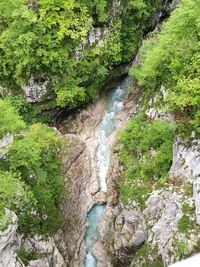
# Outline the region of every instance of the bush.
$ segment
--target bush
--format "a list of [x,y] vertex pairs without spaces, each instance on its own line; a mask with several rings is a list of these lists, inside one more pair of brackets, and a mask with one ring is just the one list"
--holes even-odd
[[43,255],[40,253],[34,252],[36,251],[30,251],[32,252],[27,251],[25,247],[23,246],[21,246],[19,250],[17,252],[17,257],[22,261],[25,266],[27,266],[29,261],[37,260],[38,259],[42,257]]
[[192,223],[190,220],[189,216],[188,216],[184,214],[180,220],[178,222],[178,228],[181,233],[186,233],[190,227],[191,227]]
[[12,133],[16,133],[25,128],[25,124],[17,112],[17,110],[13,107],[11,102],[8,100],[4,100],[0,99],[0,138],[1,138],[8,132],[14,134]]
[[173,132],[173,128],[166,122],[158,119],[153,121],[147,121],[144,114],[140,113],[130,121],[125,129],[119,133],[119,139],[122,145],[120,153],[120,161],[123,166],[123,174],[124,178],[120,184],[121,199],[126,202],[128,199],[132,198],[138,201],[142,206],[152,189],[152,184],[165,178],[168,172],[172,162],[172,152]]
[[0,206],[0,222],[1,220],[0,229],[1,231],[5,230],[10,222],[10,217],[9,215],[5,213],[4,208],[6,208],[13,211],[17,211],[17,209],[19,213],[23,213],[23,207],[25,206],[29,208],[30,208],[30,203],[32,199],[32,194],[29,190],[25,183],[22,180],[19,172],[0,171],[0,197],[1,201]]
[[184,258],[182,257],[187,254],[189,252],[188,245],[189,244],[182,242],[184,241],[179,241],[178,244],[177,252],[177,256],[180,258]]
[[23,96],[16,95],[11,95],[6,97],[6,100],[9,100],[13,108],[15,108],[15,109],[23,120],[25,122],[29,124],[35,120],[36,120],[37,113],[35,108],[34,107],[31,103],[27,103]]

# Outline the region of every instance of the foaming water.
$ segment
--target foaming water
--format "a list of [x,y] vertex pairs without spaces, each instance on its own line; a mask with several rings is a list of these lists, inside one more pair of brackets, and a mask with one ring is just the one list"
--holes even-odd
[[[107,188],[106,181],[106,177],[109,166],[110,155],[110,151],[108,145],[108,139],[110,135],[114,132],[115,128],[114,120],[115,116],[119,111],[123,109],[123,99],[127,91],[127,89],[130,83],[130,78],[126,78],[121,84],[120,86],[109,91],[107,98],[107,104],[104,116],[101,121],[97,132],[97,136],[99,144],[97,150],[97,159],[99,170],[99,191],[106,192]],[[94,245],[99,239],[98,225],[105,211],[106,205],[99,205],[95,204],[90,210],[87,215],[88,225],[85,237],[86,246],[87,250],[87,254],[85,258],[85,262],[84,267],[96,267],[97,263],[95,258],[92,254],[92,249]]]

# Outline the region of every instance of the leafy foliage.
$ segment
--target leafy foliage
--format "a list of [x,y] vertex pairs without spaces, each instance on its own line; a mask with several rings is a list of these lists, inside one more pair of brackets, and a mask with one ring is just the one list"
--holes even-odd
[[25,250],[27,249],[23,246],[21,246],[19,250],[17,252],[17,257],[26,265],[24,266],[28,265],[28,262],[32,260],[36,260],[42,257],[43,255],[40,253],[32,251],[32,252]]
[[[1,118],[1,133],[2,137],[8,131],[13,133],[17,132],[17,135],[14,135],[14,142],[9,146],[6,157],[0,159],[0,196],[1,200],[0,209],[1,229],[4,229],[9,220],[4,211],[4,207],[16,213],[19,219],[20,231],[27,233],[35,233],[46,234],[55,231],[59,221],[59,205],[62,195],[62,186],[60,176],[60,167],[58,155],[58,150],[60,146],[60,141],[55,130],[40,124],[33,124],[27,128],[14,107],[11,106],[11,103],[8,99],[0,100],[1,113],[3,111]],[[24,106],[19,101],[19,110]]]
[[4,136],[7,132],[13,133],[18,132],[24,128],[25,128],[25,124],[19,115],[16,111],[16,110],[12,105],[12,103],[8,100],[4,100],[0,99],[0,138]]
[[123,174],[124,178],[120,184],[121,199],[125,202],[132,198],[139,202],[143,206],[148,194],[152,188],[153,184],[157,181],[158,184],[163,182],[163,178],[165,178],[171,165],[172,157],[172,148],[173,130],[171,126],[166,122],[158,119],[153,121],[146,121],[144,113],[140,113],[131,120],[123,131],[119,135],[119,139],[122,145],[120,153],[120,160],[123,167]]
[[[97,0],[84,1],[66,0],[55,1],[49,0],[36,0],[32,1],[22,0],[17,1],[13,0],[2,0],[0,4],[0,83],[5,86],[11,88],[15,92],[33,76],[36,81],[42,82],[48,78],[50,81],[49,86],[53,89],[53,93],[57,98],[57,105],[70,107],[79,106],[86,102],[97,99],[99,90],[108,78],[110,71],[118,64],[132,59],[154,14],[163,5],[164,1],[160,0],[153,1],[141,0],[136,1],[130,0],[126,1],[122,1],[121,5],[116,16],[113,16],[113,12],[112,3],[107,0]],[[110,25],[109,32],[104,38],[103,45],[95,44],[89,45],[87,40],[88,30],[98,26],[104,26]],[[113,20],[112,25],[109,20]]]
[[7,98],[6,99],[10,101],[11,104],[15,109],[23,120],[24,122],[29,124],[35,120],[37,115],[37,112],[35,108],[29,103],[27,103],[23,97],[18,95],[9,95],[5,97]]
[[4,208],[13,209],[18,209],[20,210],[23,205],[27,205],[31,196],[28,191],[24,190],[26,189],[25,183],[21,181],[20,173],[15,173],[6,171],[6,172],[1,171],[0,174],[0,185],[1,183],[0,192],[1,201],[0,210],[0,216],[1,222],[5,218],[7,218],[7,216],[4,212]]
[[178,222],[178,227],[179,231],[183,233],[186,232],[187,232],[187,231],[190,227],[191,223],[190,218],[186,215],[184,214],[180,220]]
[[182,241],[179,241],[178,244],[178,249],[176,254],[179,258],[183,258],[184,255],[188,254],[189,250],[188,244]]
[[28,231],[31,223],[31,231],[47,233],[55,229],[57,223],[58,213],[58,206],[61,195],[62,186],[61,185],[61,181],[59,175],[60,172],[59,167],[59,162],[57,156],[57,150],[60,144],[59,140],[54,130],[43,126],[39,124],[31,125],[27,132],[25,132],[23,137],[16,139],[9,149],[9,156],[7,160],[9,167],[12,171],[21,173],[22,178],[31,189],[32,192],[36,201],[35,214],[34,218],[32,213],[27,212],[25,216],[18,215],[21,219],[21,228],[24,232]]
[[199,25],[199,18],[200,2],[192,0],[183,0],[177,9],[173,12],[171,16],[164,26],[160,33],[149,40],[146,41],[142,50],[141,62],[138,68],[133,68],[130,72],[131,76],[135,77],[138,79],[140,86],[144,88],[150,94],[159,89],[162,84],[168,91],[167,101],[170,111],[174,112],[184,122],[186,126],[189,125],[199,133],[200,133],[200,115],[199,111],[200,93],[199,79],[200,67]]

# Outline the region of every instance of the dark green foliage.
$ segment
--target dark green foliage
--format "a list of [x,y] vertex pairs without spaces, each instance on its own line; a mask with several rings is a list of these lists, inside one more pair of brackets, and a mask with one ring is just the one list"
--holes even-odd
[[[145,244],[141,246],[134,257],[133,262],[131,266],[131,267],[135,267],[139,265],[139,266],[146,267],[164,267],[164,265],[162,262],[162,261],[161,257],[159,257],[157,248],[153,248],[148,245],[150,244]],[[150,261],[149,257],[150,255],[151,259]]]
[[21,117],[26,123],[30,123],[34,121],[37,115],[37,112],[33,105],[30,105],[32,104],[26,102],[24,98],[21,96],[17,96],[12,95],[6,97],[6,99],[8,99],[13,107],[14,107]]
[[195,207],[194,206],[190,206],[186,201],[184,204],[183,202],[182,209],[183,213],[191,217],[195,214]]
[[172,150],[173,130],[171,126],[166,122],[158,119],[153,121],[147,121],[144,114],[140,113],[130,121],[125,129],[119,135],[119,139],[122,144],[122,147],[120,153],[120,160],[123,166],[124,178],[120,185],[121,199],[126,202],[131,198],[137,200],[142,206],[148,195],[149,191],[150,192],[155,181],[161,182],[162,179],[166,177],[172,162]]
[[0,230],[5,230],[10,222],[10,215],[5,213],[4,208],[6,208],[12,210],[17,210],[20,212],[22,212],[25,205],[29,208],[30,208],[30,202],[32,198],[32,194],[29,191],[26,185],[22,180],[19,172],[12,172],[4,171],[0,170],[0,197],[1,201],[0,208]]
[[44,256],[39,253],[32,251],[34,252],[30,252],[25,249],[25,247],[21,246],[19,250],[17,252],[17,257],[23,262],[25,266],[28,265],[28,261],[35,260],[36,260],[42,257],[42,256]]
[[177,255],[179,258],[183,258],[183,256],[187,254],[189,252],[188,245],[189,244],[182,242],[184,241],[180,241],[178,242],[177,251]]
[[123,60],[126,61],[132,59],[135,53],[139,47],[143,39],[144,34],[147,30],[147,28],[151,29],[152,23],[152,18],[155,14],[155,12],[159,10],[163,6],[164,2],[163,0],[131,0],[129,1],[123,0],[124,5],[122,15],[122,32],[121,36],[122,44],[122,52]]
[[21,173],[21,176],[24,181],[30,188],[36,201],[36,204],[34,208],[35,212],[35,216],[28,211],[25,211],[26,214],[19,215],[20,221],[20,229],[24,232],[29,232],[31,227],[31,232],[47,233],[55,230],[55,228],[58,222],[58,206],[61,195],[61,189],[62,189],[60,177],[59,178],[60,172],[59,160],[57,157],[57,151],[60,144],[59,140],[55,131],[52,129],[51,129],[38,124],[31,126],[27,132],[25,132],[23,137],[14,141],[9,150],[9,156],[7,159],[10,169],[15,172],[17,171]]
[[184,214],[180,220],[178,222],[178,228],[181,233],[186,233],[189,229],[191,227],[192,223],[189,217],[189,216]]
[[160,33],[149,40],[147,40],[142,49],[142,53],[141,62],[138,68],[133,68],[130,73],[130,75],[138,79],[140,85],[149,95],[156,91],[160,90],[160,86],[163,85],[168,92],[167,101],[168,106],[171,112],[175,114],[177,119],[181,121],[184,126],[183,128],[193,129],[198,133],[200,133],[199,127],[200,123],[199,102],[200,104],[200,80],[199,82],[200,69],[199,22],[200,1],[188,0],[183,0],[178,7],[172,14],[168,21],[164,25]]
[[[104,37],[104,45],[100,46],[96,44],[88,45],[87,41],[88,29],[92,29],[93,26],[101,26],[109,24],[114,11],[113,11],[111,1],[106,0],[96,1],[88,1],[62,0],[58,1],[46,0],[37,0],[29,2],[25,0],[2,0],[0,4],[0,83],[5,86],[10,88],[14,91],[19,90],[20,86],[27,83],[32,74],[36,81],[50,80],[49,87],[53,92],[57,99],[57,105],[73,107],[80,106],[88,101],[95,100],[98,96],[99,91],[109,77],[109,72],[117,65],[123,62],[131,60],[134,56],[146,30],[156,10],[158,11],[165,2],[161,0],[154,1],[140,0],[135,1],[131,0],[122,2],[120,7],[106,37]],[[81,52],[81,56],[77,58],[75,57],[76,51]]]
[[2,138],[7,132],[14,133],[18,132],[23,129],[25,128],[25,124],[22,120],[18,113],[17,114],[16,108],[12,106],[12,103],[8,100],[4,100],[0,99],[0,138]]
[[[35,233],[46,234],[54,232],[59,222],[59,205],[62,195],[62,186],[60,176],[60,165],[58,155],[58,150],[60,146],[60,141],[55,130],[40,124],[34,124],[27,127],[20,117],[17,111],[27,110],[26,115],[30,112],[28,104],[26,105],[21,98],[12,98],[0,100],[1,112],[1,125],[0,129],[1,137],[8,132],[14,133],[14,142],[10,145],[6,151],[6,158],[0,158],[0,196],[1,200],[0,211],[0,229],[4,230],[9,222],[9,215],[5,214],[4,207],[16,213],[19,219],[19,227],[22,232],[29,233]],[[11,104],[13,100],[15,104],[15,109]]]

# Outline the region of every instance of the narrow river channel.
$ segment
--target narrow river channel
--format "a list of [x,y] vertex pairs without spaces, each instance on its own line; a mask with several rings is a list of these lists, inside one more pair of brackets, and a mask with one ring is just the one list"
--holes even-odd
[[[110,150],[108,144],[108,139],[111,134],[115,131],[115,125],[114,120],[117,113],[123,109],[123,99],[127,91],[128,87],[130,83],[130,78],[126,78],[119,86],[110,90],[107,95],[107,103],[104,117],[103,118],[99,125],[98,131],[97,132],[97,136],[99,143],[97,151],[97,159],[99,170],[99,191],[106,192],[107,188],[106,181],[106,177],[109,166],[110,156]],[[86,246],[87,250],[87,254],[85,258],[85,262],[84,267],[96,267],[97,263],[95,258],[92,254],[92,249],[94,245],[98,240],[99,238],[98,226],[99,222],[103,215],[107,205],[101,205],[95,204],[90,210],[87,215],[88,225],[85,237]]]

